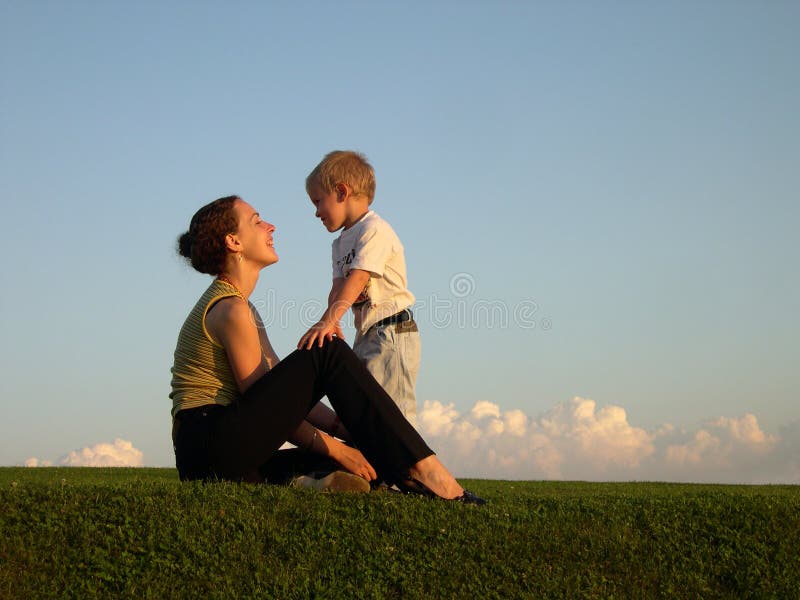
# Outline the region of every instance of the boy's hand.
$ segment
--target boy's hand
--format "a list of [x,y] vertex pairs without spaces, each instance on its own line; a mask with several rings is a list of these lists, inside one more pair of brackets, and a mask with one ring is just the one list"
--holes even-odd
[[325,321],[319,321],[308,330],[301,338],[298,344],[297,348],[310,349],[316,341],[321,348],[325,340],[331,341],[334,336],[344,340],[343,333],[339,322],[329,323]]

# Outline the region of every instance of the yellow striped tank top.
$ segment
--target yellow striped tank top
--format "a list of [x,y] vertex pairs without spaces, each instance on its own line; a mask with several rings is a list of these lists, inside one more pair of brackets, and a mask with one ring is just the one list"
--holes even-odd
[[228,405],[234,402],[240,395],[224,348],[212,339],[205,325],[205,318],[208,311],[215,303],[224,298],[234,296],[241,296],[237,289],[226,282],[215,279],[196,304],[185,321],[180,331],[174,354],[170,397],[173,401],[172,412],[173,417],[178,411],[208,404]]

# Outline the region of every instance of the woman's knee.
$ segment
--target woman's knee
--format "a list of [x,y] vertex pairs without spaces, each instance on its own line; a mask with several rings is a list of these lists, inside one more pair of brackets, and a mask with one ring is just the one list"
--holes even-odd
[[328,343],[332,345],[333,347],[338,348],[345,348],[349,350],[352,350],[348,343],[341,338],[337,337],[333,337]]
[[330,340],[325,340],[322,346],[314,346],[309,350],[321,356],[330,356],[337,357],[354,353],[353,352],[351,347],[342,338],[335,337]]

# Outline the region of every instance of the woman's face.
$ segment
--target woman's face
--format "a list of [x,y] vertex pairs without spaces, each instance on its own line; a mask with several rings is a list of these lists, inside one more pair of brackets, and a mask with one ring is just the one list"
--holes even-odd
[[233,209],[237,217],[238,227],[236,234],[242,246],[242,255],[244,259],[252,261],[263,267],[273,264],[279,260],[273,244],[273,234],[275,227],[271,224],[261,219],[259,214],[251,205],[240,199],[236,199]]

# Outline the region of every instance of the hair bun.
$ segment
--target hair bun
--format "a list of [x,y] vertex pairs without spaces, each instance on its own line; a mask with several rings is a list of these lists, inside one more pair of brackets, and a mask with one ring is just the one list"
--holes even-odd
[[238,230],[238,220],[234,207],[239,196],[227,196],[216,200],[200,208],[191,219],[189,230],[180,235],[177,241],[177,252],[186,259],[197,272],[213,275],[217,275],[224,270],[228,252],[225,241],[227,234]]
[[178,253],[182,256],[188,259],[191,259],[192,251],[193,237],[188,231],[179,236],[178,241]]

